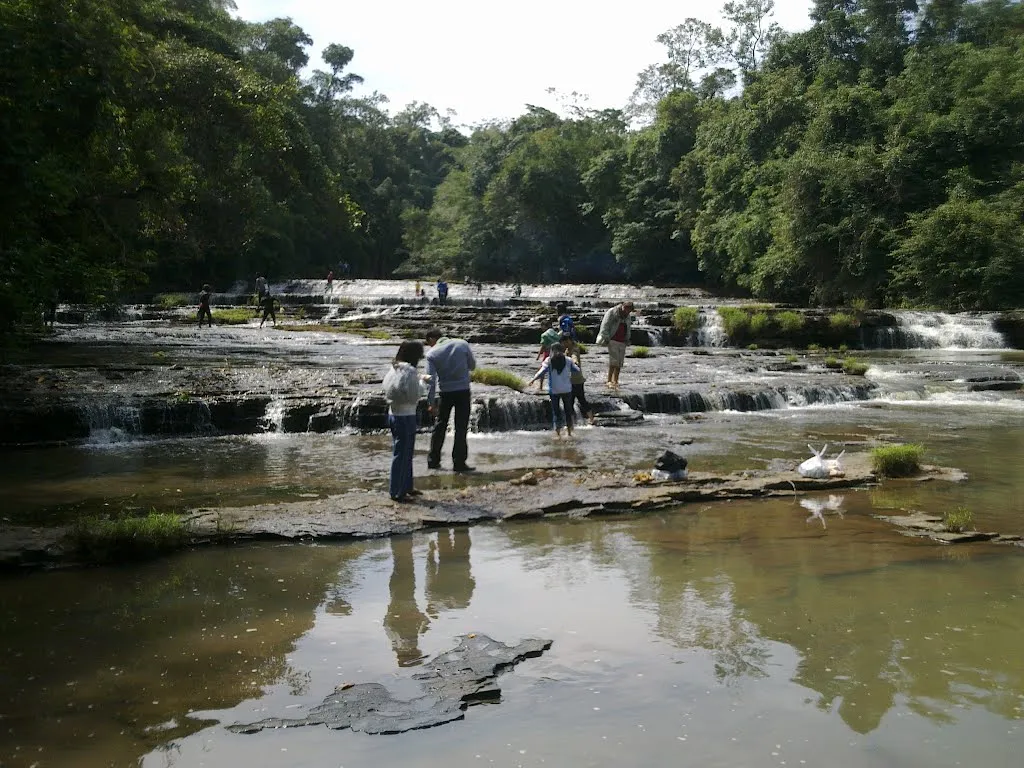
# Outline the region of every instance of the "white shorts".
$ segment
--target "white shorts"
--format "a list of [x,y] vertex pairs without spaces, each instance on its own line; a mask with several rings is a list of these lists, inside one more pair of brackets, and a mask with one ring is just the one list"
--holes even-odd
[[609,364],[612,367],[621,368],[624,364],[626,349],[626,343],[612,340],[608,342]]

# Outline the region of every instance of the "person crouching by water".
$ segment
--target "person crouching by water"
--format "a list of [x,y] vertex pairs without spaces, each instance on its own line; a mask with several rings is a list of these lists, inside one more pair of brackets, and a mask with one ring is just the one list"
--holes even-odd
[[417,367],[424,354],[424,347],[421,342],[408,340],[401,343],[391,368],[383,380],[384,394],[389,403],[388,421],[393,440],[393,453],[390,472],[389,495],[394,502],[406,502],[409,495],[420,495],[413,487],[413,459],[417,426],[417,407],[420,397],[419,379]]
[[563,422],[570,438],[573,434],[572,375],[581,372],[580,368],[566,357],[562,343],[554,343],[550,349],[550,356],[534,376],[530,383],[537,380],[542,380],[546,374],[549,380],[549,393],[551,401],[553,426],[557,436],[561,439]]
[[202,327],[204,316],[207,320],[209,325],[212,329],[212,315],[210,305],[212,288],[209,284],[204,284],[199,295],[198,318],[198,328]]

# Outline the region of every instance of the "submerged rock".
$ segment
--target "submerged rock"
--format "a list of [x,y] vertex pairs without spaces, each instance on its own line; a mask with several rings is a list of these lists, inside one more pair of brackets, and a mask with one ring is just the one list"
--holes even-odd
[[461,637],[459,645],[426,662],[423,671],[412,676],[424,688],[424,695],[408,700],[397,699],[380,683],[369,683],[341,686],[318,706],[312,708],[306,718],[294,719],[272,718],[249,724],[236,724],[227,727],[232,732],[250,734],[269,729],[322,725],[335,730],[349,729],[374,734],[394,734],[436,726],[464,718],[464,711],[470,705],[499,700],[501,691],[496,681],[497,675],[525,659],[538,656],[551,647],[552,640],[527,639],[514,646],[508,646],[482,634],[469,634]]

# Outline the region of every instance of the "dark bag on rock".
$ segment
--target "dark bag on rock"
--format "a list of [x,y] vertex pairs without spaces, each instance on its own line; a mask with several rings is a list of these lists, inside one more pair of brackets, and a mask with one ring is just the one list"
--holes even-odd
[[682,471],[686,469],[687,465],[687,459],[676,454],[670,451],[666,451],[655,461],[655,469],[671,473]]

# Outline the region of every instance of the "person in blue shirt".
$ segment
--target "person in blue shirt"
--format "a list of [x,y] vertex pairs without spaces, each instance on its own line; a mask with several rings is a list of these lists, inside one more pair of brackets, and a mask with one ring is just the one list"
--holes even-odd
[[449,289],[447,284],[443,279],[438,281],[437,285],[438,299],[439,305],[445,305],[447,301]]
[[577,332],[573,318],[568,312],[568,306],[564,303],[560,303],[555,307],[558,314],[558,327],[563,335],[569,335],[575,343],[578,339]]

